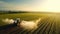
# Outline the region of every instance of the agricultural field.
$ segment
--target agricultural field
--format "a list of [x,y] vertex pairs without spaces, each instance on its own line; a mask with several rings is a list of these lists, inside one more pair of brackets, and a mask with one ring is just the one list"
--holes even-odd
[[[9,25],[6,23],[2,22],[2,19],[7,18],[13,19],[18,18],[22,19],[20,20],[32,21],[30,20],[35,20],[39,18],[41,18],[41,20],[38,25],[38,28],[32,31],[28,31],[26,30],[20,29],[16,26],[13,26],[9,28],[3,29],[1,30],[0,28],[0,33],[2,34],[7,33],[5,34],[60,34],[60,14],[56,13],[17,13],[13,14],[1,14],[0,17],[0,26]],[[4,32],[4,33],[3,33],[3,32]]]
[[42,14],[38,13],[16,13],[18,14],[14,13],[16,14],[1,14],[0,17],[0,26],[4,25],[6,24],[2,22],[2,19],[8,18],[12,19],[19,18],[23,20],[33,20],[37,19],[41,17],[45,17],[50,15],[44,14],[40,13]]

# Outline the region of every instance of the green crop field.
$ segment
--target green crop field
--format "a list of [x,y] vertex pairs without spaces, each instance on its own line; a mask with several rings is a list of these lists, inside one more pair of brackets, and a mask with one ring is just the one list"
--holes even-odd
[[[39,18],[42,18],[41,21],[38,26],[39,26],[36,30],[32,31],[29,31],[16,29],[14,31],[10,31],[9,33],[7,31],[8,34],[11,33],[12,34],[12,33],[15,34],[60,34],[60,14],[56,13],[58,14],[52,13],[18,13],[16,14],[1,14],[0,17],[0,26],[7,25],[7,24],[2,22],[2,19],[6,18],[10,18],[14,19],[17,18],[21,18],[23,20],[27,20],[27,21],[31,20],[35,20]],[[8,29],[8,31],[9,31],[9,30]],[[5,32],[5,33],[6,33],[6,32]]]
[[3,20],[1,19],[10,18],[10,19],[13,18],[11,19],[19,18],[23,20],[33,20],[37,19],[41,17],[45,17],[49,15],[45,14],[43,14],[37,13],[16,13],[18,14],[14,13],[16,14],[1,14],[0,17],[0,26],[5,25],[7,25],[1,21]]

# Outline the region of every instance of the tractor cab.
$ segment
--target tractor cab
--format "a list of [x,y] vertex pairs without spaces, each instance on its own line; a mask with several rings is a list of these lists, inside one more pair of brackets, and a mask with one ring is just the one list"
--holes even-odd
[[16,24],[21,22],[20,19],[21,18],[16,18],[15,20],[14,18],[14,23],[16,23]]

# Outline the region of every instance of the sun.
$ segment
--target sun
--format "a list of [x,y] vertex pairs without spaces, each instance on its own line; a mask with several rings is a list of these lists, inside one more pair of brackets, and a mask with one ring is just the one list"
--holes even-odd
[[39,5],[34,8],[35,11],[39,11],[42,12],[40,11],[45,12],[60,12],[60,0],[46,0]]

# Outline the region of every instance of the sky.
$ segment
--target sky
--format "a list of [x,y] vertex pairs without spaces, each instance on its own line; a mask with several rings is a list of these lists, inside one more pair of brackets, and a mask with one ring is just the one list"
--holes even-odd
[[12,10],[21,11],[19,10],[26,11],[37,11],[50,12],[60,12],[60,0],[0,0],[0,10]]

